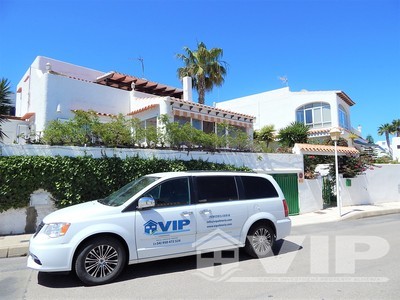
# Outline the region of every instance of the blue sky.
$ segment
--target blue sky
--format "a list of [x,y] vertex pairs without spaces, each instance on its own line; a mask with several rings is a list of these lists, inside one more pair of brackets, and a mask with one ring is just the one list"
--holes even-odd
[[385,139],[377,135],[377,128],[382,124],[400,118],[400,0],[394,0],[181,0],[70,0],[0,0],[0,25],[2,29],[0,53],[0,77],[9,78],[14,89],[36,56],[40,55],[106,72],[114,70],[143,78],[140,57],[144,59],[144,78],[177,87],[182,87],[175,70],[183,64],[175,57],[185,45],[194,50],[198,41],[203,41],[208,48],[217,47],[224,49],[223,59],[229,64],[228,73],[223,86],[206,95],[206,105],[212,103],[284,87],[278,76],[287,76],[291,91],[310,90],[342,90],[357,103],[351,110],[352,127],[362,126],[363,135],[371,134],[376,141]]

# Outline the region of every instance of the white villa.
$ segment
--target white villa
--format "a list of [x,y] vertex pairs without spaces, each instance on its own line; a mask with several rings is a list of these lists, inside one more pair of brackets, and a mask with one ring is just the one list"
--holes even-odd
[[392,137],[391,143],[390,146],[391,149],[389,149],[389,146],[386,141],[377,141],[376,144],[382,148],[383,149],[384,149],[386,155],[388,155],[391,153],[394,160],[398,160],[400,163],[400,137]]
[[224,122],[236,127],[252,136],[254,116],[236,112],[226,109],[199,104],[192,101],[192,88],[191,77],[183,78],[183,89],[172,87],[133,76],[116,72],[102,72],[71,64],[46,57],[38,56],[26,72],[17,86],[16,101],[16,117],[9,118],[10,122],[3,129],[8,136],[3,142],[25,144],[25,138],[31,134],[41,135],[47,123],[52,120],[66,120],[72,118],[75,110],[93,110],[99,115],[101,120],[106,121],[111,117],[121,114],[127,117],[137,118],[141,120],[144,127],[151,126],[158,126],[159,121],[158,117],[162,115],[168,115],[171,121],[182,123],[190,122],[192,126],[207,133],[216,132],[217,128],[216,124]]
[[355,104],[351,98],[342,91],[309,91],[291,92],[288,87],[221,102],[213,106],[202,105],[192,101],[192,85],[190,77],[183,78],[183,89],[169,86],[133,76],[112,71],[107,73],[45,57],[38,56],[26,72],[17,86],[16,97],[16,116],[8,118],[10,122],[3,123],[2,128],[8,137],[3,142],[24,144],[26,137],[32,135],[41,136],[47,122],[54,120],[67,120],[73,117],[76,110],[95,110],[102,121],[107,122],[112,117],[122,113],[125,117],[140,118],[143,127],[159,126],[159,116],[168,115],[171,121],[190,124],[194,127],[207,133],[217,132],[217,123],[227,123],[246,132],[249,136],[266,125],[273,124],[277,131],[295,121],[302,122],[311,128],[309,137],[314,138],[329,136],[329,132],[332,127],[341,127],[344,138],[348,140],[351,133],[361,137],[361,128],[355,129],[351,127],[350,116],[350,108]]
[[310,127],[309,137],[320,137],[329,136],[329,132],[332,127],[340,127],[342,130],[343,138],[349,139],[350,132],[361,137],[361,128],[355,129],[351,127],[350,114],[350,107],[355,104],[351,98],[342,91],[309,91],[291,92],[288,87],[283,88],[243,97],[217,103],[217,107],[223,109],[227,108],[247,114],[255,116],[254,130],[258,130],[267,125],[273,124],[277,131],[287,126],[294,121],[300,122]]

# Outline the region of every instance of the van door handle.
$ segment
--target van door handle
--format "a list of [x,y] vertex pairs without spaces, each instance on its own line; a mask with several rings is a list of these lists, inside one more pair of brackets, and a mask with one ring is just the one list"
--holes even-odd
[[203,209],[205,210],[201,210],[200,213],[200,214],[207,215],[211,214],[211,210],[209,209]]
[[185,211],[181,213],[181,216],[183,216],[187,217],[194,214],[193,213],[192,211]]

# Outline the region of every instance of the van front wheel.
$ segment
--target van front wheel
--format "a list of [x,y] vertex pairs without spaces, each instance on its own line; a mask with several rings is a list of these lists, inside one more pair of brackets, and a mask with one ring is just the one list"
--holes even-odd
[[248,233],[246,241],[245,250],[249,255],[256,258],[260,258],[267,257],[272,251],[273,244],[275,239],[274,232],[271,227],[265,224],[256,224],[251,227]]
[[105,284],[115,279],[121,272],[125,266],[126,258],[125,249],[119,241],[111,237],[101,237],[89,241],[85,244],[83,246],[75,261],[75,271],[79,279],[86,284],[91,285]]

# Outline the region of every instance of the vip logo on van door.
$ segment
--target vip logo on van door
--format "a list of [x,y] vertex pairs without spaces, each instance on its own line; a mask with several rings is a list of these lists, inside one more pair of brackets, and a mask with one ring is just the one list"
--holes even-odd
[[190,224],[190,220],[182,219],[180,220],[173,220],[162,222],[158,222],[151,220],[147,221],[144,225],[144,233],[150,235],[155,235],[173,233],[179,232],[190,231],[190,228],[184,228]]

